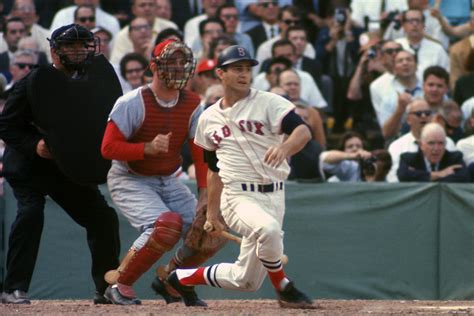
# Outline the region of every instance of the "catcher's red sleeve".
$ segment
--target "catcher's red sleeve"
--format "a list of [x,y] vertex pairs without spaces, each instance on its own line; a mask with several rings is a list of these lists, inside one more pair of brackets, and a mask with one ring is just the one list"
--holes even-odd
[[207,188],[207,172],[208,168],[206,163],[204,161],[204,152],[202,148],[198,146],[194,143],[194,139],[189,139],[189,143],[191,154],[195,167],[196,178],[197,182],[198,188]]
[[117,126],[113,121],[109,121],[106,127],[101,147],[101,152],[103,157],[110,160],[131,161],[140,160],[144,160],[144,143],[129,143],[124,136]]

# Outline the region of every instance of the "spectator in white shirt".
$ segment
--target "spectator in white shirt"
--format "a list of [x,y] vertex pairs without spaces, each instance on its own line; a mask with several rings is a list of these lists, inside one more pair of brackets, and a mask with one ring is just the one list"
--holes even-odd
[[106,29],[111,32],[114,37],[120,30],[120,25],[117,18],[110,14],[102,10],[99,6],[99,0],[74,0],[75,5],[64,8],[57,12],[53,19],[50,29],[51,31],[55,30],[60,27],[66,25],[73,23],[74,19],[74,12],[77,6],[86,4],[91,5],[95,8],[96,24],[98,27],[102,27]]
[[380,108],[383,100],[386,96],[385,92],[385,88],[390,86],[390,82],[394,79],[393,70],[394,58],[396,54],[402,50],[401,44],[389,40],[381,43],[381,47],[379,56],[380,60],[386,71],[379,77],[370,84],[370,95],[372,103],[374,108]]
[[368,30],[377,30],[381,28],[380,23],[383,19],[387,17],[390,12],[399,11],[403,11],[409,8],[408,7],[407,0],[352,0],[351,5],[351,10],[352,12],[351,17],[354,22],[360,27],[366,27],[366,20],[368,23]]
[[450,65],[449,56],[442,46],[442,45],[432,40],[427,39],[424,35],[425,21],[425,17],[420,10],[409,10],[402,13],[402,24],[406,37],[400,38],[395,41],[399,42],[405,50],[409,50],[413,53],[418,64],[417,75],[421,80],[424,71],[428,66],[437,65],[443,67],[449,72]]
[[217,9],[227,1],[224,0],[202,0],[202,5],[204,13],[188,20],[184,27],[184,41],[190,48],[196,40],[198,40],[200,35],[199,32],[199,26],[200,22],[208,18],[216,17]]
[[[151,41],[150,46],[153,46],[153,43],[158,34],[163,30],[169,28],[178,29],[175,23],[162,18],[155,17],[155,10],[156,4],[155,0],[132,0],[132,14],[136,17],[140,17],[146,19],[151,29]],[[121,59],[124,55],[133,51],[133,45],[131,41],[129,24],[127,25],[116,35],[113,44],[111,59],[112,63],[119,63]]]
[[416,63],[414,55],[407,51],[400,51],[395,56],[393,72],[394,72],[394,77],[384,89],[385,96],[380,104],[374,104],[374,109],[376,112],[377,118],[382,129],[383,136],[387,139],[398,135],[401,128],[401,124],[404,120],[406,107],[410,102],[413,97],[422,96],[422,85],[416,75]]
[[[327,103],[321,93],[312,76],[307,72],[295,69],[301,80],[301,99],[306,103],[310,105],[321,109],[327,107]],[[274,43],[272,50],[272,57],[284,57],[291,61],[293,68],[297,58],[295,52],[296,48],[289,40],[283,39]],[[271,88],[269,83],[266,78],[266,73],[262,72],[253,79],[252,87],[261,90],[267,91]]]

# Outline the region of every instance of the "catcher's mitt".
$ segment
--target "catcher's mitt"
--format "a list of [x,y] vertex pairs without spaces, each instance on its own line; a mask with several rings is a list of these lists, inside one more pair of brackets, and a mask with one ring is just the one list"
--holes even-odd
[[[206,232],[203,227],[206,220],[207,205],[205,205],[197,210],[195,218],[191,226],[188,230],[185,236],[184,243],[186,246],[201,253],[215,253],[224,246],[227,241],[227,239],[219,235],[212,235]],[[225,226],[227,231],[228,229],[221,215],[219,215],[219,219]]]

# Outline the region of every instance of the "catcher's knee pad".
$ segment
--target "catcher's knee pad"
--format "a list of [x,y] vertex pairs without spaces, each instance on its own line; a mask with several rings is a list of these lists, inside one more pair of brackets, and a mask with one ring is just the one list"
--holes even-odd
[[154,225],[154,229],[149,238],[143,247],[137,251],[120,275],[118,282],[130,286],[145,272],[166,252],[173,248],[180,238],[182,229],[182,219],[179,214],[171,212],[165,212],[159,216]]

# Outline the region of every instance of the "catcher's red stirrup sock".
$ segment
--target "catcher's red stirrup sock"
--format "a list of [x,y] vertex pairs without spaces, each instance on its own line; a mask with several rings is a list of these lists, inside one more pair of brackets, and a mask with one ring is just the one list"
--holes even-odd
[[286,285],[290,282],[286,276],[282,267],[280,270],[276,271],[268,271],[268,275],[272,284],[277,291],[284,289]]
[[181,284],[189,286],[198,285],[205,285],[207,284],[205,280],[204,274],[205,268],[203,267],[199,267],[201,268],[191,269],[180,269],[176,270],[179,281]]

